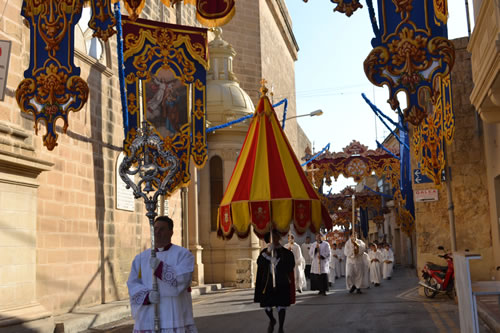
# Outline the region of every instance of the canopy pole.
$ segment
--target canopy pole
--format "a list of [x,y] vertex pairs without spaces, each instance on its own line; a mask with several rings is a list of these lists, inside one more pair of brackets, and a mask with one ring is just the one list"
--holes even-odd
[[[271,262],[271,272],[272,276],[273,288],[277,287],[276,286],[275,268],[275,264],[273,260]],[[272,260],[275,256],[274,240],[273,233],[273,229],[271,224],[271,228],[270,232],[271,232],[270,238],[272,246],[271,256]]]

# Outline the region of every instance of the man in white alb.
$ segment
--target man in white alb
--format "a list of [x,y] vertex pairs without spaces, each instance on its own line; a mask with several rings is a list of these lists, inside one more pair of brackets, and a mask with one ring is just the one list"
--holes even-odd
[[304,269],[306,279],[310,279],[310,274],[311,268],[312,258],[310,255],[310,249],[312,245],[311,241],[310,243],[311,237],[307,236],[305,241],[306,242],[301,245],[302,256],[303,255],[305,262],[305,271]]
[[346,258],[346,285],[350,293],[356,292],[361,293],[360,288],[364,286],[365,284],[363,280],[365,271],[365,260],[364,255],[365,247],[365,243],[356,237],[356,233],[352,231],[352,234],[348,241],[346,242],[344,251]]
[[[136,256],[132,264],[131,270],[127,284],[130,297],[131,311],[135,322],[133,333],[154,333],[154,304],[158,304],[158,311],[160,322],[160,332],[197,333],[193,318],[191,293],[190,288],[194,266],[194,256],[186,249],[171,243],[173,232],[173,222],[168,216],[161,216],[156,218],[154,225],[154,230],[156,253],[157,258],[151,258],[151,249],[147,249]],[[158,281],[158,291],[152,291],[153,271]]]
[[291,234],[289,234],[288,239],[289,241],[284,247],[292,252],[294,256],[295,262],[294,274],[296,290],[300,293],[302,293],[302,291],[306,286],[306,282],[304,274],[305,263],[300,246],[295,242],[295,237]]

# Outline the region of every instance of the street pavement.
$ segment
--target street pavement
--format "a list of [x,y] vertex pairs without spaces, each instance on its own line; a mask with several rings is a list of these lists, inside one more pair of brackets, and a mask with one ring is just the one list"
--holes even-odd
[[[285,325],[285,333],[332,332],[338,333],[365,332],[414,332],[418,333],[447,332],[459,332],[458,308],[454,301],[445,296],[438,296],[432,300],[418,295],[417,278],[414,270],[399,268],[395,270],[393,280],[384,281],[380,287],[372,287],[361,294],[349,294],[345,287],[345,280],[341,277],[330,289],[328,296],[317,296],[316,292],[306,291],[297,295],[297,302],[287,310]],[[263,310],[253,302],[253,289],[227,289],[201,296],[193,300],[193,306],[196,325],[200,333],[250,333],[267,332],[268,319]],[[87,332],[97,332],[128,333],[132,331],[133,321],[129,318],[105,327],[93,329]],[[482,333],[490,332],[483,323],[480,329]],[[277,324],[274,331],[277,332]]]

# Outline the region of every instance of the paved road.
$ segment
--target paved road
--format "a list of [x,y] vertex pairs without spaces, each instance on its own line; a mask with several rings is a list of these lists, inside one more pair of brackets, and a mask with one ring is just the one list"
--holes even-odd
[[[445,332],[459,332],[458,311],[454,302],[445,296],[430,300],[418,295],[416,286],[418,280],[414,275],[414,271],[407,269],[397,269],[392,280],[384,282],[380,287],[368,289],[362,294],[349,294],[345,288],[344,278],[337,281],[327,296],[318,296],[313,292],[308,291],[297,295],[297,303],[288,309],[285,327],[286,333],[332,332],[339,333],[350,332],[416,332],[420,333]],[[266,332],[268,320],[263,310],[253,302],[253,290],[238,290],[230,289],[202,296],[192,301],[193,305],[196,325],[200,333],[251,333]],[[106,330],[92,330],[96,332],[110,332],[117,333],[131,332],[131,320],[124,320],[118,325],[108,326]],[[483,325],[481,332],[489,332]]]

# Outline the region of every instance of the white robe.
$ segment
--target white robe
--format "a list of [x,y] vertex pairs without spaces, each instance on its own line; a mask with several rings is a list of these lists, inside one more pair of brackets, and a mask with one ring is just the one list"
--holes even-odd
[[301,246],[302,255],[303,255],[305,262],[306,265],[311,265],[312,261],[312,259],[310,255],[310,249],[312,245],[312,243],[303,243]]
[[340,268],[340,276],[342,276],[342,277],[346,275],[346,263],[345,248],[345,244],[340,250],[339,262]]
[[370,282],[380,284],[382,277],[382,273],[381,264],[383,260],[383,256],[381,252],[382,251],[376,250],[378,251],[369,251],[368,255],[370,262]]
[[[312,274],[328,274],[329,272],[330,251],[330,247],[327,242],[323,241],[319,246],[319,251],[315,255],[315,250],[317,247],[317,242],[313,243],[310,250],[310,254],[312,258],[311,271]],[[324,259],[321,259],[320,256],[324,256]]]
[[332,247],[331,252],[330,261],[329,270],[330,268],[329,277],[329,282],[333,284],[334,283],[335,283],[336,276],[338,275],[337,267],[338,265],[338,258],[334,257],[337,255],[336,250],[335,248],[335,251]]
[[294,272],[295,284],[296,289],[299,290],[306,288],[306,282],[304,270],[305,268],[305,261],[302,255],[302,252],[300,246],[294,242],[293,244],[287,243],[284,247],[289,250],[294,254],[295,264]]
[[[198,333],[193,318],[191,294],[188,290],[191,283],[194,266],[194,257],[187,249],[173,244],[168,251],[157,252],[157,258],[163,262],[162,279],[157,279],[160,294],[159,313],[161,333]],[[154,304],[142,305],[152,287],[152,270],[150,266],[150,248],[135,256],[127,284],[130,297],[131,310],[135,323],[133,332],[148,331],[154,332]]]
[[355,254],[354,247],[350,239],[346,243],[344,250],[344,253],[346,257],[346,283],[347,289],[351,289],[352,286],[359,288],[365,287],[364,277],[365,271],[365,260],[364,256],[365,246],[364,242],[359,239],[355,240],[359,248],[358,254]]
[[384,250],[383,255],[383,279],[386,279],[392,276],[393,267],[394,259],[394,255],[392,249],[388,249],[390,250]]
[[[345,260],[343,260],[344,256],[342,249],[338,248],[335,251],[335,255],[336,253],[337,257],[335,261],[335,273],[336,277],[341,277],[342,275],[342,271],[341,267],[345,262]],[[344,271],[344,276],[345,274],[345,269]]]

